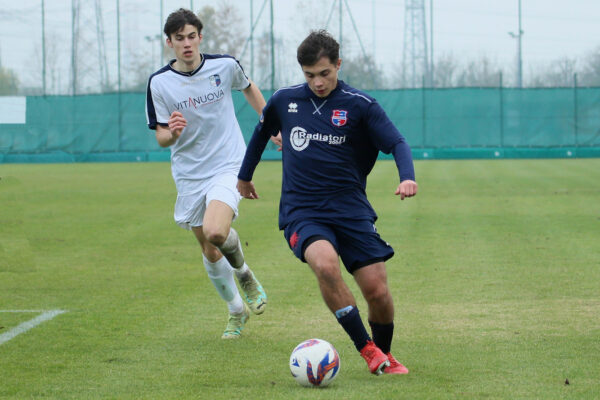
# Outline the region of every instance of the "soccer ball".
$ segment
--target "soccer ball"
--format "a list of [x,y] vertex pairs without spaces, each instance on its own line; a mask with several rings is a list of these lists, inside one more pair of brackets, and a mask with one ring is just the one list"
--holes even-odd
[[328,385],[337,377],[340,367],[340,361],[339,356],[335,348],[327,341],[320,339],[309,339],[299,344],[291,353],[289,364],[292,376],[301,385],[307,387],[324,387]]

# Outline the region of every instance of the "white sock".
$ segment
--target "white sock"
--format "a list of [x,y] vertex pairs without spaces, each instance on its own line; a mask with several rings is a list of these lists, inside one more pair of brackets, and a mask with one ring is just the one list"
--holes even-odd
[[237,314],[243,312],[244,309],[243,302],[233,277],[233,269],[229,264],[225,257],[223,257],[214,263],[210,262],[203,254],[204,265],[209,278],[222,299],[227,302],[228,308],[230,314]]
[[244,262],[244,257],[239,237],[235,229],[231,228],[230,229],[228,236],[223,244],[218,248],[221,252],[227,259],[229,263],[233,268],[237,269],[241,267]]
[[247,279],[247,278],[251,272],[247,264],[244,261],[244,264],[239,268],[238,269],[232,268],[238,280],[243,280]]

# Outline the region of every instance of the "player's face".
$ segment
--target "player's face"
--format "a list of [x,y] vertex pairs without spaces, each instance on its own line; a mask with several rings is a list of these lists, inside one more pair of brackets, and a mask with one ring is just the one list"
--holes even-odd
[[337,87],[338,77],[338,73],[341,63],[341,59],[338,59],[337,63],[331,63],[328,57],[323,56],[316,64],[309,66],[301,66],[306,80],[311,90],[319,97],[326,97]]
[[196,27],[187,23],[181,30],[171,35],[167,40],[167,44],[174,49],[177,61],[189,67],[197,67],[201,61],[199,50],[199,45],[202,39],[202,34],[199,34]]

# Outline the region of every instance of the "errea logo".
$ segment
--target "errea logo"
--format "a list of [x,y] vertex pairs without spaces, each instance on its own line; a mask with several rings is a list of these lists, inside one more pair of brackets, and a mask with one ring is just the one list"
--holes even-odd
[[292,102],[293,103],[289,103],[288,108],[288,113],[297,113],[298,111],[297,109],[298,107],[296,103]]

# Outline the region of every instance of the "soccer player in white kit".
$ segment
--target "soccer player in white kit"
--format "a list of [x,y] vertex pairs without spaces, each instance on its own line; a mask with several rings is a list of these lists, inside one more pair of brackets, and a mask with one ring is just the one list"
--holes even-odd
[[[199,48],[202,38],[202,23],[191,10],[179,9],[169,15],[164,27],[167,45],[174,49],[176,58],[150,76],[147,91],[147,118],[149,129],[156,129],[156,139],[161,147],[171,147],[171,168],[177,191],[174,218],[178,225],[193,232],[202,247],[204,265],[211,280],[220,296],[228,304],[229,320],[222,339],[238,339],[251,311],[256,314],[264,313],[267,301],[265,291],[245,262],[238,233],[230,226],[238,213],[238,205],[241,197],[236,188],[237,176],[246,148],[233,106],[232,90],[241,90],[248,102],[259,116],[266,103],[258,87],[250,81],[235,58],[225,55],[209,55],[200,53]],[[234,280],[234,273],[244,293],[246,303],[242,299]]]

